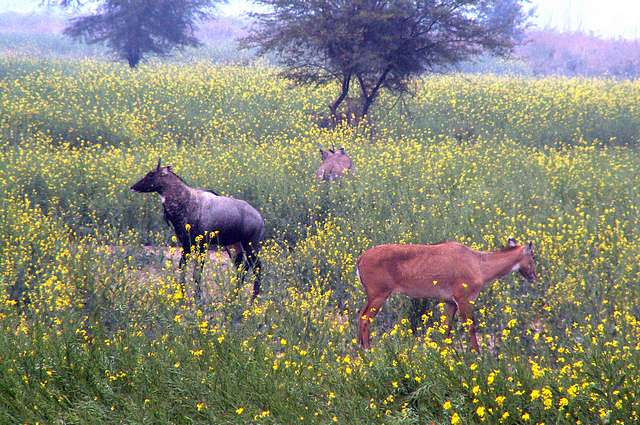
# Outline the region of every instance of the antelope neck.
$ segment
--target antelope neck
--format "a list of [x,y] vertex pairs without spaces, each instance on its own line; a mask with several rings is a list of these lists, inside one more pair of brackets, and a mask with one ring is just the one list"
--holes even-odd
[[160,195],[163,200],[170,199],[181,198],[188,194],[190,188],[186,184],[176,177],[166,185],[158,190],[158,194]]
[[486,283],[508,274],[513,271],[517,270],[518,262],[520,261],[522,253],[522,248],[518,247],[513,249],[480,254],[480,267],[482,275],[482,280]]

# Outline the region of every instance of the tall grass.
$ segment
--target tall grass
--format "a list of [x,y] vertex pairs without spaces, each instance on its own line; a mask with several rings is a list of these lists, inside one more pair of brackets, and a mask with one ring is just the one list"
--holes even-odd
[[[5,189],[0,198],[0,286],[0,423],[430,423],[637,423],[640,349],[638,198],[640,157],[637,151],[637,83],[600,80],[440,77],[421,80],[416,97],[400,106],[384,98],[370,127],[319,129],[309,116],[328,102],[330,90],[292,89],[266,68],[154,65],[132,72],[120,66],[86,61],[68,64],[14,60],[3,62],[0,84],[0,183]],[[486,251],[504,245],[508,236],[534,241],[540,278],[530,285],[514,275],[494,282],[475,303],[483,353],[469,353],[462,323],[446,339],[441,305],[429,301],[424,316],[406,297],[393,297],[373,323],[373,350],[363,353],[356,344],[356,314],[365,298],[353,270],[359,253],[382,242],[427,243],[452,238]],[[182,295],[176,264],[159,255],[149,255],[140,244],[171,244],[171,231],[163,223],[158,198],[129,192],[128,187],[155,164],[159,156],[189,183],[250,201],[265,217],[268,235],[262,252],[265,291],[254,305],[249,303],[251,282],[241,283],[232,268],[212,265],[206,269],[207,303],[199,308],[193,304],[193,280],[188,274],[186,298]],[[312,177],[319,162],[317,144],[343,146],[354,157],[355,173],[337,184],[317,184]]]

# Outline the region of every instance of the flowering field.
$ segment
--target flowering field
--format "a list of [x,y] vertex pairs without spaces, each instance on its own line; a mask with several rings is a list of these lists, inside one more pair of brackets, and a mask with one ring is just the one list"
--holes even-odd
[[[269,68],[153,65],[132,72],[123,66],[94,61],[48,62],[0,58],[0,359],[0,423],[242,423],[443,424],[636,423],[640,421],[640,190],[640,83],[589,79],[521,79],[500,77],[439,76],[418,81],[412,99],[382,99],[370,127],[319,129],[313,118],[326,109],[332,90],[292,88]],[[462,323],[446,339],[442,305],[393,296],[372,324],[372,350],[363,353],[356,344],[356,315],[365,298],[355,274],[355,261],[363,250],[383,242],[429,243],[451,238],[486,251],[502,246],[510,236],[535,242],[539,280],[529,284],[514,274],[491,284],[475,302],[482,354],[470,352]],[[173,245],[157,196],[130,193],[129,186],[155,165],[159,156],[190,184],[248,200],[265,216],[267,232],[262,256],[265,292],[250,305],[251,282],[241,283],[232,268],[215,264],[206,268],[207,302],[200,310],[193,305],[191,276],[187,273],[187,297],[182,297],[176,263],[143,245]],[[319,163],[318,144],[344,146],[354,159],[355,173],[337,184],[317,184],[312,176]]]

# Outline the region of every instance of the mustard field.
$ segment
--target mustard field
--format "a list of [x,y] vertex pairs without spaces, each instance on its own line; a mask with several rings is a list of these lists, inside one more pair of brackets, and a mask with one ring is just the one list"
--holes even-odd
[[[160,423],[255,424],[633,424],[640,420],[640,81],[445,75],[422,78],[403,99],[382,97],[368,124],[320,129],[317,117],[326,112],[336,88],[296,88],[266,67],[151,64],[136,70],[100,61],[42,61],[4,57],[0,67],[0,424]],[[502,247],[509,237],[534,242],[538,279],[530,284],[515,273],[489,285],[474,304],[481,354],[470,351],[463,322],[447,338],[443,304],[393,296],[372,323],[372,350],[362,351],[357,343],[357,314],[366,298],[354,269],[360,253],[380,243],[433,243],[450,238],[485,251]],[[262,255],[264,292],[250,304],[252,280],[242,281],[222,253],[205,268],[206,303],[199,308],[193,301],[193,277],[187,272],[186,294],[181,293],[177,263],[167,253],[177,244],[164,220],[158,195],[132,193],[128,188],[157,164],[159,157],[188,183],[251,202],[265,217],[266,232]],[[342,181],[318,183],[313,176],[320,163],[318,145],[346,148],[356,169]]]

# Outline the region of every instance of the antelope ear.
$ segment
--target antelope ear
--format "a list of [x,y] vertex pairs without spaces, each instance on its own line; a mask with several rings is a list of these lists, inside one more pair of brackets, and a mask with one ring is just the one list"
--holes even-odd
[[526,245],[524,251],[526,254],[530,254],[533,253],[533,244],[530,240]]
[[343,155],[345,155],[346,154],[345,149],[344,147],[340,147],[339,150],[339,152]]
[[162,168],[161,174],[164,175],[168,175],[171,171],[172,173],[172,166],[169,165]]
[[513,238],[509,238],[508,241],[508,247],[512,248],[518,245],[515,239]]

